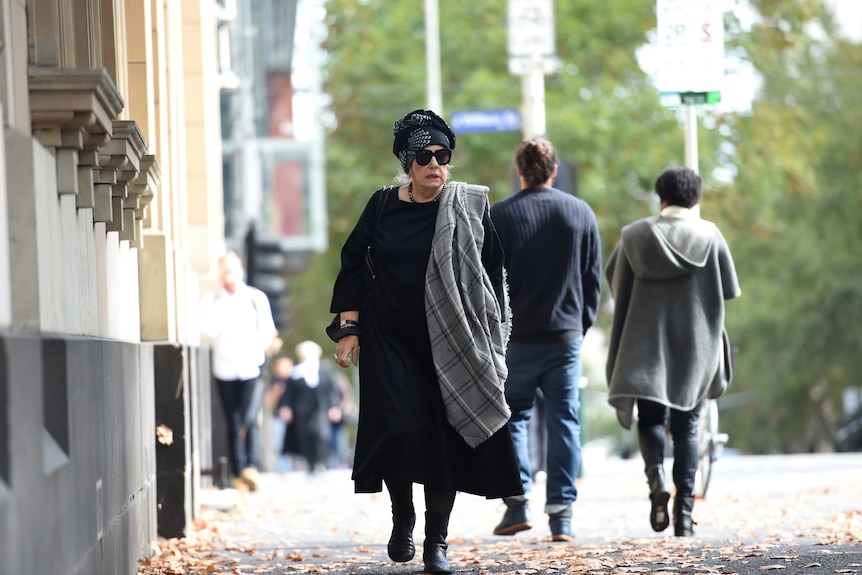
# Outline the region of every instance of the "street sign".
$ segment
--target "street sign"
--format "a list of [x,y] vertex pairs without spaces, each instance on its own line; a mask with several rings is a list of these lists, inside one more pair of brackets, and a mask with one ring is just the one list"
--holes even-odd
[[553,0],[508,0],[507,18],[508,22],[508,52],[510,57],[525,56],[529,57],[538,56],[549,56],[555,54],[555,41]]
[[509,72],[514,75],[524,75],[532,72],[538,70],[547,75],[556,73],[561,67],[560,58],[544,56],[546,57],[510,57],[508,63]]
[[521,119],[520,112],[516,109],[490,109],[486,110],[465,110],[453,112],[451,119],[451,126],[456,134],[465,133],[516,131],[521,130]]
[[660,101],[661,105],[667,107],[677,107],[683,105],[714,104],[721,102],[721,92],[684,92],[660,93]]
[[659,91],[665,93],[697,93],[720,92],[724,77],[724,35],[723,16],[725,0],[657,0],[658,73],[657,86]]

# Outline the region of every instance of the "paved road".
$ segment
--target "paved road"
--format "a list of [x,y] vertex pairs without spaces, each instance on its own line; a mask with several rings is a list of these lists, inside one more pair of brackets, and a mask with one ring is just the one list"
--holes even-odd
[[[491,530],[502,514],[501,502],[459,493],[450,523],[449,556],[459,574],[516,573],[522,574],[585,573],[592,575],[617,575],[660,572],[664,575],[740,574],[751,575],[777,570],[807,575],[862,574],[862,454],[743,457],[726,457],[717,462],[708,495],[695,504],[696,537],[689,539],[654,533],[649,527],[647,490],[640,460],[622,460],[591,453],[585,457],[584,477],[578,481],[579,498],[574,507],[573,529],[578,539],[573,543],[552,543],[542,507],[543,484],[537,485],[533,503],[534,529],[511,537],[493,537]],[[410,574],[422,572],[421,547],[423,520],[416,520],[417,558],[406,564],[392,564],[385,555],[390,525],[388,499],[385,494],[354,494],[348,471],[331,471],[311,477],[301,472],[264,474],[259,492],[242,494],[235,510],[228,514],[203,513],[209,560],[226,569],[215,573],[245,573]],[[415,499],[419,513],[423,508],[421,488],[416,488]],[[148,574],[169,571],[141,571]]]

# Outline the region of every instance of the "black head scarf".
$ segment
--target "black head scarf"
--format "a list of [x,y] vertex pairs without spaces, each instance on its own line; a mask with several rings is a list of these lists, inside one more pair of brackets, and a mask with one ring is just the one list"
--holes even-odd
[[441,145],[451,150],[455,149],[456,139],[454,134],[449,126],[442,118],[432,111],[419,109],[412,112],[395,122],[393,129],[394,136],[393,153],[399,159],[405,174],[409,173],[416,151],[431,145]]

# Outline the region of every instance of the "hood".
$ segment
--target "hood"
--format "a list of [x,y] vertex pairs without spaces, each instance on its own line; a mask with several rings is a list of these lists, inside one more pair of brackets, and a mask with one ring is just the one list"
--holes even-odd
[[632,223],[622,229],[622,240],[625,252],[636,276],[640,278],[655,280],[669,279],[689,274],[705,265],[716,236],[716,228],[713,223],[697,218],[678,216],[655,216]]

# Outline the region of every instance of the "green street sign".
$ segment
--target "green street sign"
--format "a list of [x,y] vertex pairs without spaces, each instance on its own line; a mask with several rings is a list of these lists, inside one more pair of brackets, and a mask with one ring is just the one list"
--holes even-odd
[[715,104],[721,101],[721,91],[710,91],[708,92],[660,92],[660,99],[661,105],[667,107],[675,107],[683,105],[698,105]]

